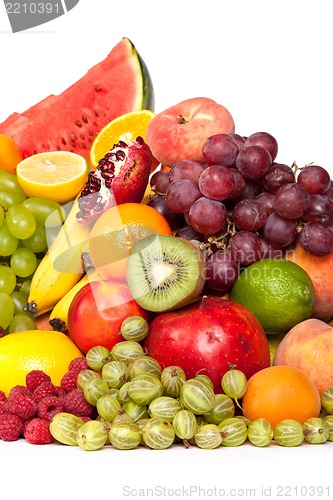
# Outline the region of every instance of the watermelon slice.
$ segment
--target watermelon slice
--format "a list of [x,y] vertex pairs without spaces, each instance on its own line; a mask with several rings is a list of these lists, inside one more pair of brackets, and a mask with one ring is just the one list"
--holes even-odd
[[39,152],[62,150],[71,151],[89,158],[89,154],[92,142],[97,134],[108,122],[125,113],[141,109],[149,109],[154,111],[154,91],[149,71],[133,44],[128,38],[124,37],[112,50],[105,60],[94,66],[79,80],[57,96],[51,95],[22,113],[12,113],[0,126],[0,133],[7,135],[15,140],[25,158]]

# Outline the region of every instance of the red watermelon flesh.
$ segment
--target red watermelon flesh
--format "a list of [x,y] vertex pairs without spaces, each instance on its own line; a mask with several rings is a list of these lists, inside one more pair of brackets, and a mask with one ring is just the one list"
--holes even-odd
[[51,95],[22,113],[12,113],[0,126],[0,133],[10,136],[16,142],[25,158],[39,152],[63,150],[75,152],[89,158],[89,153],[93,140],[98,133],[108,122],[125,113],[141,109],[147,109],[154,110],[154,92],[152,82],[147,67],[129,38],[123,38],[112,50],[104,60],[90,69],[82,78],[58,95]]

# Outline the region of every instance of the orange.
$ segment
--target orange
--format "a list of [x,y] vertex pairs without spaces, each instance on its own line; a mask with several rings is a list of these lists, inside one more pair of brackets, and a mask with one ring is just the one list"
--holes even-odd
[[16,168],[19,162],[23,161],[23,156],[18,146],[14,140],[8,136],[4,135],[5,134],[0,134],[0,168],[1,168],[11,173],[16,174]]
[[25,385],[25,378],[28,372],[35,370],[42,370],[49,375],[54,385],[60,385],[62,376],[68,371],[68,367],[73,358],[82,356],[83,354],[69,337],[62,333],[56,331],[36,330],[27,330],[27,331],[12,333],[5,336],[0,339],[0,389],[7,395],[12,387],[16,385]]
[[274,428],[279,422],[285,419],[294,419],[302,424],[306,419],[312,417],[318,417],[321,410],[321,405],[319,392],[310,378],[303,372],[295,368],[280,365],[282,366],[272,366],[259,371],[252,376],[248,381],[248,388],[242,400],[243,415],[252,422],[258,418],[264,418],[268,420]]
[[126,282],[126,265],[128,256],[133,245],[139,240],[147,236],[157,234],[172,235],[172,230],[164,217],[155,209],[143,203],[124,203],[109,209],[102,214],[97,220],[91,230],[89,238],[89,250],[91,261],[96,270],[105,278]]

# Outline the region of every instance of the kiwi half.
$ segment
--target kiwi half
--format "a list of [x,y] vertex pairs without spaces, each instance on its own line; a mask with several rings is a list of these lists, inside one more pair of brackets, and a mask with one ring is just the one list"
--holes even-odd
[[127,263],[127,282],[133,296],[137,303],[146,310],[154,312],[165,312],[183,307],[197,298],[203,289],[205,282],[205,261],[202,252],[190,242],[174,236],[154,235],[139,240],[132,248]]

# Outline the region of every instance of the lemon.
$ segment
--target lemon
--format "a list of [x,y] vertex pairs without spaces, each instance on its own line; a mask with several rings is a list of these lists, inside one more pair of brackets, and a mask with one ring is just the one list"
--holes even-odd
[[84,356],[78,348],[69,337],[62,333],[56,331],[38,330],[27,330],[27,331],[11,333],[5,336],[0,339],[0,389],[7,395],[12,387],[16,385],[25,385],[25,378],[28,372],[35,370],[42,370],[49,375],[54,385],[60,385],[61,379],[68,370],[68,366],[73,358]]
[[87,179],[89,167],[87,160],[82,156],[72,152],[64,151],[57,151],[53,152],[44,152],[33,155],[21,161],[17,166],[16,171],[18,182],[25,193],[30,197],[46,198],[59,203],[65,203],[73,199],[83,188]]
[[240,274],[231,290],[231,300],[241,304],[253,313],[260,322],[266,333],[285,333],[298,323],[310,317],[315,303],[315,294],[313,284],[310,277],[299,265],[284,259],[263,259],[245,268]]
[[128,144],[130,141],[135,140],[139,135],[146,141],[146,129],[150,121],[155,115],[155,113],[146,109],[134,111],[122,115],[109,122],[97,135],[92,144],[90,151],[90,160],[93,167],[97,166],[100,159],[104,157],[107,152],[117,143],[121,140]]

